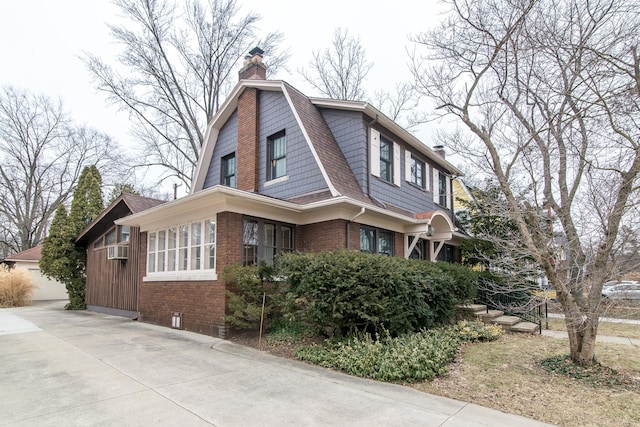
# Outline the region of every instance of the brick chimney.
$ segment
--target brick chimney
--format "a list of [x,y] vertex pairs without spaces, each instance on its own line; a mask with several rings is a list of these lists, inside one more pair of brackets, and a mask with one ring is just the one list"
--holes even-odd
[[238,128],[237,189],[253,192],[258,192],[259,160],[258,120],[259,110],[259,91],[255,88],[245,88],[238,98]]
[[434,152],[436,153],[444,159],[446,158],[446,155],[445,150],[443,145],[437,145],[433,147]]
[[254,47],[245,58],[245,61],[243,67],[239,72],[239,80],[248,79],[255,79],[266,80],[266,67],[263,62],[263,57],[264,51],[258,47]]

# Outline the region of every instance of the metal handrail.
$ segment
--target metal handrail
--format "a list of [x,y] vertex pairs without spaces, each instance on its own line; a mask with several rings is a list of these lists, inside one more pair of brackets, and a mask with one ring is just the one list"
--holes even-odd
[[542,332],[542,319],[546,319],[546,327],[548,330],[548,309],[547,302],[532,294],[531,290],[524,288],[515,288],[511,289],[485,278],[479,278],[480,285],[476,297],[477,302],[487,306],[487,310],[492,309],[503,311],[504,313],[538,325],[540,335]]

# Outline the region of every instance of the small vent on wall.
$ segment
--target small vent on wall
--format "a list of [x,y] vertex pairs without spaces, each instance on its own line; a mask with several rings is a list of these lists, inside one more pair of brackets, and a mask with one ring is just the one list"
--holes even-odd
[[183,329],[182,323],[183,313],[181,312],[172,312],[171,315],[171,328],[176,329]]

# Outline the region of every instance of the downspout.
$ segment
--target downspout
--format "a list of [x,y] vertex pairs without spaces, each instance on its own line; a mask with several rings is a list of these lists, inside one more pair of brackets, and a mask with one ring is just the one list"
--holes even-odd
[[[370,130],[374,125],[378,123],[378,115],[372,120],[372,121],[368,123],[368,127],[366,135],[366,161],[369,166],[371,160],[370,145],[371,141],[370,140]],[[367,178],[366,179],[366,186],[367,196],[371,197],[370,196],[370,175],[371,177],[370,167],[368,167],[366,174]]]
[[357,218],[365,213],[366,209],[365,207],[362,207],[358,213],[353,217],[347,221],[346,226],[346,249],[350,250],[350,224]]

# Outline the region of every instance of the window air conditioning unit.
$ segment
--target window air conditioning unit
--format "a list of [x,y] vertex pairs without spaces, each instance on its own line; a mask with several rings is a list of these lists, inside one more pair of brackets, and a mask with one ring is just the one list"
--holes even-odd
[[128,246],[124,245],[110,245],[112,246],[108,246],[108,259],[127,259],[128,257]]

